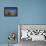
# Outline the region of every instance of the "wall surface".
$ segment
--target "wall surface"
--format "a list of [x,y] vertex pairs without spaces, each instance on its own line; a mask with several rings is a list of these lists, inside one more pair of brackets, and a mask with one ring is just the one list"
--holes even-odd
[[46,24],[46,0],[23,0],[22,2],[21,0],[19,7],[21,4],[22,12],[20,17],[22,18],[20,18],[21,22],[21,24]]
[[[17,25],[19,22],[19,16],[15,17],[5,17],[4,14],[4,7],[18,7],[18,2],[16,0],[12,1],[14,0],[0,0],[0,44],[7,44],[8,42],[8,34],[11,32],[16,32],[17,35],[18,30],[17,29]],[[17,38],[15,42],[17,43],[17,41],[18,43]],[[18,14],[19,14],[19,13],[18,12]]]
[[[7,35],[8,37],[9,32],[18,32],[17,28],[17,24],[46,24],[46,0],[0,0],[0,44],[7,44],[8,42]],[[16,17],[4,17],[4,7],[16,7],[14,6],[18,7],[18,16]],[[17,41],[16,40],[16,42],[17,42]]]

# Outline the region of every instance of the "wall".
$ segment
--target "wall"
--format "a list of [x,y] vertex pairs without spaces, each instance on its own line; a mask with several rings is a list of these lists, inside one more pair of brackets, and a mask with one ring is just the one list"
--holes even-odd
[[24,0],[20,2],[21,7],[22,9],[22,13],[20,17],[22,18],[20,18],[21,20],[21,24],[46,24],[46,0]]
[[[0,45],[2,43],[3,44],[8,43],[7,37],[9,33],[9,32],[13,31],[11,32],[18,32],[17,28],[17,24],[46,24],[46,0],[0,0]],[[12,6],[10,7],[14,6],[12,7],[17,6],[18,8],[18,17],[4,17],[4,7],[5,7],[9,6],[7,7]]]
[[[8,34],[11,32],[16,32],[17,35],[18,30],[17,29],[17,25],[19,22],[19,16],[15,17],[5,17],[4,14],[4,7],[16,7],[14,6],[18,7],[17,4],[18,6],[18,2],[16,0],[12,1],[14,0],[0,0],[0,44],[7,44],[8,42]],[[16,42],[19,42],[17,40],[16,38]],[[16,2],[17,2],[17,3],[16,4]]]

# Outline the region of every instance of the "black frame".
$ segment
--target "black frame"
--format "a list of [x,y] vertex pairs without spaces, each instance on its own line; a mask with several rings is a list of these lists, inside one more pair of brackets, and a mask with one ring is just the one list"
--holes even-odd
[[[10,15],[6,15],[5,12],[6,9],[15,9],[16,10],[16,14],[15,17],[18,16],[18,8],[16,7],[4,7],[4,16],[8,16]],[[10,17],[12,17],[11,15]],[[13,14],[13,16],[14,16],[14,15]]]

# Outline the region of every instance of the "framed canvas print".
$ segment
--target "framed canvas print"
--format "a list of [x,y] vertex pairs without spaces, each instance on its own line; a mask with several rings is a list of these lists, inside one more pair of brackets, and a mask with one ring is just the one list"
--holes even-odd
[[17,7],[4,7],[4,16],[17,16]]

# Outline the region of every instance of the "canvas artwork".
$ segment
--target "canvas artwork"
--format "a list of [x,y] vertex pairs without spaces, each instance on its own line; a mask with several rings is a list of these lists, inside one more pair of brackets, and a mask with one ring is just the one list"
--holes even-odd
[[4,10],[4,16],[17,16],[17,7],[5,7]]

